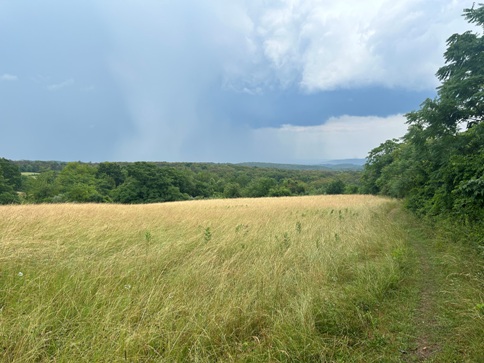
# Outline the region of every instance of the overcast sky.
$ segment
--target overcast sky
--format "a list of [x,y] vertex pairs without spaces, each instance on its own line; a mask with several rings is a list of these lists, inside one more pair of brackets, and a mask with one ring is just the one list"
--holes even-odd
[[176,161],[316,163],[331,159],[364,158],[368,151],[387,139],[401,136],[407,131],[403,114],[418,108],[425,98],[435,96],[435,72],[442,65],[446,39],[454,33],[470,29],[461,15],[463,9],[472,6],[472,1],[447,0],[70,0],[0,0],[0,157],[15,159],[82,161]]

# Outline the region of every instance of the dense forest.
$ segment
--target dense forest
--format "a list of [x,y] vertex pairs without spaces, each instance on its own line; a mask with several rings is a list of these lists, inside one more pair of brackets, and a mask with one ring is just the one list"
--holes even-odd
[[[426,99],[418,110],[407,114],[408,132],[400,139],[388,140],[370,152],[362,177],[362,190],[367,193],[386,195],[398,198],[404,198],[407,206],[419,215],[434,217],[438,220],[445,220],[451,224],[455,221],[461,225],[479,226],[480,231],[484,218],[484,119],[484,36],[471,30],[460,34],[454,34],[447,40],[447,49],[444,55],[445,65],[438,70],[436,75],[441,82],[435,99]],[[484,3],[475,8],[464,10],[464,15],[470,24],[474,24],[482,30],[484,26]],[[477,239],[483,244],[482,234],[478,234]]]
[[15,161],[0,158],[0,204],[22,203],[107,202],[134,204],[210,198],[225,198],[306,195],[356,193],[359,187],[360,172],[354,171],[300,170],[253,167],[232,164],[144,162],[124,163],[105,162],[96,164],[79,162]]

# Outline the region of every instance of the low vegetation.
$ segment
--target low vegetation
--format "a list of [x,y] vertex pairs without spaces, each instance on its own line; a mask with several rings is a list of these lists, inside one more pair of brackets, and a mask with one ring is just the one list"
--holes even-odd
[[[445,240],[423,245],[426,238],[418,222],[400,208],[400,202],[372,196],[322,196],[281,198],[214,200],[128,206],[97,204],[0,206],[0,360],[7,362],[96,362],[190,361],[203,362],[387,362],[418,361],[421,351],[429,351],[441,361],[475,361],[482,349],[479,336],[483,327],[482,291],[479,287],[475,261],[462,251],[449,251]],[[422,303],[422,280],[434,275],[432,291],[447,304],[441,315],[440,298],[429,299],[437,304]],[[437,336],[420,328],[422,313],[436,317]],[[421,255],[437,252],[426,273],[422,268]]]

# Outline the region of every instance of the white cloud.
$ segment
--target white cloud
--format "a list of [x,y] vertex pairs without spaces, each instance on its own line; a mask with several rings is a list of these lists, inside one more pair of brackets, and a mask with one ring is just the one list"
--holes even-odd
[[336,118],[331,118],[324,124],[317,126],[302,126],[284,125],[279,128],[265,128],[253,130],[252,134],[253,142],[260,155],[264,155],[269,160],[283,162],[293,161],[298,162],[316,162],[328,159],[365,158],[368,152],[386,140],[403,136],[407,129],[406,120],[403,115],[395,115],[387,117],[368,116],[364,117],[348,116],[343,116]]
[[466,30],[469,26],[461,17],[462,9],[470,5],[468,1],[460,0],[450,2],[446,0],[373,0],[369,1],[353,0],[284,0],[259,9],[259,16],[254,19],[256,34],[252,34],[262,48],[265,56],[282,84],[297,81],[303,90],[307,91],[328,90],[375,85],[413,89],[435,88],[436,82],[434,75],[441,63],[446,40],[451,34]]
[[75,80],[71,78],[59,83],[49,85],[48,87],[47,85],[47,90],[52,91],[57,91],[70,86],[74,84]]
[[19,78],[15,75],[13,75],[6,73],[1,76],[0,75],[0,80],[3,81],[17,81],[18,79]]

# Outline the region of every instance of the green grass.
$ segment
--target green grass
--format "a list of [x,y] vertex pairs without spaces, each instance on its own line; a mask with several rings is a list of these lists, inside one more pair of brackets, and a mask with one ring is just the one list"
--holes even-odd
[[[482,333],[483,314],[479,307],[483,300],[477,268],[480,256],[442,239],[430,239],[419,222],[401,210],[400,203],[391,200],[365,196],[321,196],[315,197],[200,201],[134,206],[100,205],[27,205],[0,207],[0,361],[5,362],[180,362],[387,362],[418,361],[422,359],[422,342],[430,342],[428,361],[475,361],[483,347],[476,335]],[[436,289],[422,301],[425,271],[432,276]],[[435,329],[425,330],[419,321],[425,313],[436,314]],[[422,255],[435,255],[429,266],[422,267]]]

